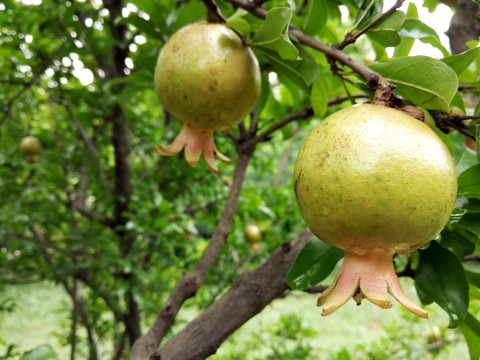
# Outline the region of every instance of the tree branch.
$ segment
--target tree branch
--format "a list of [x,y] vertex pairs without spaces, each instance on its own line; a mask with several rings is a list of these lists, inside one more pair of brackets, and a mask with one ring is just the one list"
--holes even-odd
[[207,9],[207,21],[210,23],[218,23],[222,24],[226,23],[226,20],[214,0],[202,0],[205,5]]
[[78,131],[82,140],[95,163],[100,175],[101,180],[104,187],[111,192],[111,188],[108,181],[108,177],[101,163],[100,158],[96,150],[95,146],[89,137],[86,130],[78,119],[69,105],[69,104],[62,100],[61,99],[61,103],[66,110]]
[[471,254],[473,255],[468,255],[463,258],[463,261],[473,261],[480,262],[480,254]]
[[[313,115],[313,111],[312,106],[307,106],[306,108],[302,109],[280,121],[272,125],[266,130],[245,142],[240,144],[240,148],[254,146],[261,142],[268,141],[272,133],[296,120],[300,120],[307,119]],[[332,106],[341,103],[350,99],[349,97],[345,96],[340,96],[327,102],[327,106]],[[357,94],[352,96],[354,98],[367,98],[368,96],[364,94]]]
[[144,336],[140,337],[135,343],[132,349],[131,359],[144,359],[156,349],[172,325],[183,303],[189,298],[194,296],[204,281],[209,270],[214,264],[223,246],[227,239],[239,199],[248,164],[252,154],[251,153],[241,152],[238,159],[232,186],[225,206],[222,213],[220,220],[208,245],[195,265],[190,273],[184,275],[179,279],[151,327]]
[[[299,30],[295,26],[291,25],[289,27],[290,32],[295,38],[299,42],[323,53],[328,57],[333,59],[349,67],[364,79],[366,80],[367,84],[375,93],[374,104],[389,106],[395,97],[392,93],[393,86],[376,72],[372,70],[367,66],[359,62],[340,50],[332,46],[329,46],[313,38]],[[265,19],[267,11],[256,4],[255,0],[225,0],[233,5],[244,9],[256,16]]]
[[467,116],[453,115],[443,111],[439,110],[430,110],[429,112],[435,121],[438,128],[443,132],[448,134],[450,131],[450,127],[458,131],[464,135],[469,137],[475,140],[475,136],[471,134],[466,130],[467,128],[463,123],[463,121],[472,119],[475,120],[480,119],[480,116]]
[[230,289],[220,298],[199,315],[177,334],[170,339],[152,355],[146,354],[142,357],[132,357],[131,360],[147,360],[149,355],[151,359],[186,360],[202,360],[215,353],[219,346],[225,339],[246,322],[261,311],[276,298],[282,297],[289,288],[286,282],[286,276],[298,253],[307,241],[314,235],[308,229],[301,232],[294,241],[285,243],[279,248],[275,250],[267,260],[255,269],[245,271],[234,281]]
[[357,39],[383,20],[401,6],[405,0],[397,0],[395,4],[391,8],[385,12],[381,14],[373,21],[361,30],[353,34],[349,33],[342,42],[333,46],[340,50],[344,49],[348,45],[355,43]]

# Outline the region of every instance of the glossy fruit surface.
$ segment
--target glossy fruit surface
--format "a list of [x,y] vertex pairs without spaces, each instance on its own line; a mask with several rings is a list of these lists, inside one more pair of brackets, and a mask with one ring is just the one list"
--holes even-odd
[[251,244],[256,244],[260,242],[262,238],[262,233],[259,227],[255,224],[250,224],[246,227],[245,232],[245,237],[247,242]]
[[21,140],[20,147],[22,154],[27,155],[25,156],[33,157],[37,155],[41,152],[41,144],[39,140],[34,136],[26,136]]
[[453,160],[447,148],[432,130],[422,122],[394,109],[368,104],[362,104],[343,109],[326,118],[308,135],[297,157],[294,174],[294,183],[297,200],[301,213],[307,225],[318,238],[346,251],[344,263],[331,287],[319,298],[319,305],[324,305],[324,315],[333,312],[355,294],[357,300],[364,296],[372,302],[384,308],[390,307],[388,292],[411,311],[422,317],[429,315],[408,299],[401,289],[393,269],[392,257],[396,253],[405,254],[434,239],[446,224],[456,203],[457,179]]
[[177,31],[164,46],[158,58],[155,71],[155,88],[160,100],[167,110],[181,120],[184,125],[183,129],[172,145],[165,147],[156,147],[156,151],[164,155],[171,155],[185,150],[185,158],[193,167],[197,164],[202,153],[208,165],[214,172],[218,172],[213,161],[213,152],[224,162],[230,161],[216,149],[213,139],[213,130],[228,131],[231,127],[240,123],[254,107],[260,92],[260,72],[258,62],[250,49],[243,44],[241,39],[234,31],[223,25],[195,22]]

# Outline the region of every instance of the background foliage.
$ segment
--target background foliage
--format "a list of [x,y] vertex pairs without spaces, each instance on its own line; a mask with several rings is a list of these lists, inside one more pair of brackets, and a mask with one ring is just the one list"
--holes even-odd
[[[235,165],[221,165],[218,178],[209,172],[203,161],[193,170],[181,159],[160,157],[151,147],[172,141],[182,125],[162,109],[152,85],[155,62],[161,47],[176,30],[193,21],[207,18],[207,7],[199,0],[114,1],[0,0],[0,248],[0,292],[18,285],[50,281],[62,286],[69,300],[66,306],[69,316],[59,337],[70,347],[71,358],[126,359],[135,341],[150,327],[181,275],[190,272],[212,240],[231,189],[235,186]],[[243,271],[256,268],[286,241],[293,240],[305,226],[295,204],[291,181],[296,152],[307,133],[324,117],[342,107],[373,96],[373,90],[354,64],[345,63],[298,35],[305,34],[344,53],[397,86],[396,93],[425,112],[426,120],[450,148],[457,166],[459,188],[458,205],[444,231],[428,248],[396,259],[397,271],[414,278],[418,295],[425,305],[436,301],[449,315],[449,331],[444,323],[438,340],[443,345],[463,334],[472,359],[480,358],[480,328],[478,302],[480,298],[480,153],[466,146],[466,137],[479,143],[480,50],[476,33],[468,43],[451,35],[450,42],[462,42],[463,53],[452,55],[434,30],[422,22],[415,4],[385,14],[381,0],[324,0],[216,1],[229,25],[242,34],[257,56],[262,67],[262,95],[251,117],[228,136],[216,135],[217,146],[236,163],[244,155],[242,145],[266,131],[271,131],[254,145],[231,226],[228,238],[197,294],[185,303],[199,313],[220,298]],[[282,345],[262,357],[270,359],[307,359],[313,351],[307,339],[320,331],[318,326],[304,326],[300,317],[285,313],[274,326],[258,333],[259,341],[249,340],[243,346],[258,347],[263,336]],[[288,278],[290,287],[303,290],[324,281],[342,255],[314,238],[300,254]],[[330,359],[395,358],[405,353],[403,330],[396,331],[369,347],[330,353]],[[55,358],[57,350],[46,344],[24,353],[7,338],[0,338],[0,358],[42,359]],[[20,140],[27,135],[37,136],[44,148],[32,163],[19,151]],[[260,252],[252,252],[242,233],[249,223],[257,223],[264,233]],[[415,40],[437,49],[443,58],[409,55]],[[15,309],[16,297],[0,297],[0,316]],[[386,343],[399,345],[398,351],[385,355]],[[169,331],[166,341],[183,326],[180,321]],[[424,2],[433,12],[439,4],[432,0]],[[258,16],[260,5],[268,12],[265,20]],[[234,351],[222,358],[238,359]]]

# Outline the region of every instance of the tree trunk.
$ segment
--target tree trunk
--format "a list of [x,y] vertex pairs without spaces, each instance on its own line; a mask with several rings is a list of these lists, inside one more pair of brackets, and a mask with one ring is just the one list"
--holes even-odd
[[473,0],[458,0],[456,11],[451,20],[450,26],[447,32],[450,40],[450,47],[453,54],[457,54],[465,51],[469,49],[465,42],[477,39],[480,35],[480,26],[477,21],[476,17],[480,10],[480,6],[476,4]]

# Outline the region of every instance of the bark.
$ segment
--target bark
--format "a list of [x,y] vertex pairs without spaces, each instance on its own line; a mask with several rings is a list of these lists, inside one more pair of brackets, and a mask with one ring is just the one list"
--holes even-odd
[[286,276],[299,251],[312,236],[311,230],[303,230],[294,241],[284,243],[283,246],[274,251],[270,257],[262,264],[254,269],[246,271],[239,276],[225,294],[192,321],[182,330],[168,341],[153,354],[149,357],[135,357],[131,360],[161,359],[166,360],[197,360],[204,359],[215,353],[218,348],[226,338],[250,319],[261,311],[276,298],[282,297],[289,288],[286,282]]
[[477,39],[480,35],[480,26],[477,21],[476,17],[480,10],[480,6],[476,4],[473,0],[458,0],[456,11],[451,20],[450,26],[447,32],[449,37],[451,50],[454,55],[465,51],[469,49],[465,42]]

